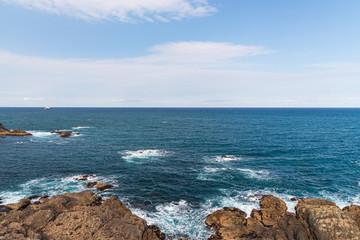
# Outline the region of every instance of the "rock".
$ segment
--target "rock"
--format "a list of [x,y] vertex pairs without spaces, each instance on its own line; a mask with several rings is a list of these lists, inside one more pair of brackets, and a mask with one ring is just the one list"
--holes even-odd
[[298,205],[296,207],[296,211],[297,217],[301,223],[305,226],[309,238],[319,240],[337,239],[346,240],[360,240],[360,231],[359,227],[353,218],[345,211],[353,212],[349,210],[343,211],[332,202],[326,200],[318,199],[304,199],[299,201]]
[[104,191],[105,190],[113,187],[113,185],[109,184],[101,183],[103,182],[99,182],[96,184],[96,188],[101,191]]
[[0,122],[0,135],[11,136],[31,136],[32,134],[22,130],[13,129],[15,130],[11,131],[8,129],[6,129]]
[[300,197],[294,197],[289,200],[294,201],[298,201],[304,199]]
[[25,199],[21,199],[20,202],[13,204],[9,204],[5,206],[9,208],[16,211],[24,209],[28,206],[29,206],[31,202],[29,198],[28,200],[27,198]]
[[235,239],[239,240],[252,239],[280,239],[303,240],[308,239],[305,229],[297,219],[294,214],[286,211],[287,209],[286,205],[282,200],[270,195],[265,195],[261,198],[260,205],[260,210],[253,210],[250,217],[246,219],[246,213],[236,208],[224,208],[213,213],[208,216],[205,222],[208,227],[214,229],[216,233],[209,238],[209,240],[231,240]]
[[97,176],[92,174],[87,174],[85,175],[84,175],[78,178],[74,178],[75,180],[80,181],[86,181],[90,179],[88,178],[93,178]]
[[43,203],[37,204],[31,204],[22,210],[12,210],[7,213],[0,214],[0,239],[29,239],[57,240],[68,239],[66,240],[89,239],[93,240],[98,239],[151,240],[160,240],[165,239],[165,235],[155,226],[148,226],[146,221],[132,214],[130,210],[119,200],[114,197],[107,199],[101,204],[101,197],[89,191],[78,193],[69,193],[52,197]]
[[221,159],[235,159],[235,156],[231,155],[223,155],[222,154]]
[[352,206],[348,206],[343,209],[343,211],[349,214],[355,221],[359,226],[360,228],[360,206],[354,205],[350,205]]
[[97,185],[98,182],[89,182],[84,185],[87,186],[85,187],[92,188]]
[[65,131],[60,133],[60,137],[69,137],[73,134],[72,133],[71,131]]
[[52,133],[59,134],[61,138],[62,137],[68,137],[72,136],[72,132],[70,131],[66,131],[56,130],[51,132]]

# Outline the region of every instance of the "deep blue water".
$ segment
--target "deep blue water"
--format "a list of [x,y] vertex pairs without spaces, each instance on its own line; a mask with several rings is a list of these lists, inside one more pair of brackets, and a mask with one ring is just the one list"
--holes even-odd
[[[115,188],[99,194],[105,197],[115,195],[126,203],[135,213],[148,220],[149,224],[157,224],[166,234],[205,239],[211,232],[205,228],[204,221],[208,213],[225,206],[235,206],[249,213],[252,208],[258,207],[258,201],[253,194],[273,194],[283,199],[291,211],[296,203],[289,200],[292,196],[325,198],[334,201],[342,207],[348,204],[360,204],[360,109],[148,109],[64,108],[54,108],[49,111],[38,108],[0,108],[0,121],[7,128],[31,131],[34,135],[30,137],[12,137],[0,138],[0,196],[6,204],[30,195],[55,194],[85,190],[84,183],[76,181],[75,177],[82,174],[97,174],[96,180],[114,184]],[[81,135],[63,139],[49,132],[57,129],[65,129],[81,133]],[[221,159],[221,155],[232,155],[236,159]]]

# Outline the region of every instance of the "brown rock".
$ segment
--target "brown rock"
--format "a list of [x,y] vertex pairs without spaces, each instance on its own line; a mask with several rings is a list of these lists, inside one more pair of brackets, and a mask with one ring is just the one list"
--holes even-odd
[[101,183],[103,182],[99,182],[96,184],[96,188],[101,191],[104,191],[105,190],[113,187],[113,185],[109,184]]
[[89,182],[84,185],[87,186],[85,187],[92,188],[97,185],[98,182]]
[[360,206],[354,205],[350,205],[352,206],[348,206],[343,209],[343,211],[349,214],[356,222],[359,226],[360,228]]
[[65,131],[60,133],[60,137],[69,137],[73,134],[72,133],[71,131]]
[[70,240],[87,239],[92,240],[99,239],[154,240],[159,240],[164,239],[164,234],[155,226],[148,226],[146,221],[132,214],[130,210],[126,208],[122,202],[114,197],[111,197],[102,203],[100,197],[89,191],[78,193],[69,193],[52,197],[43,203],[36,204],[32,204],[22,210],[16,210],[0,215],[0,239],[25,239],[60,240],[65,239]]
[[18,130],[16,129],[12,131],[11,132],[8,128],[7,130],[0,122],[0,135],[11,136],[31,136],[32,134],[22,130]]
[[294,214],[286,211],[287,208],[285,203],[281,200],[271,195],[264,195],[260,202],[260,210],[253,210],[250,217],[246,219],[246,214],[240,210],[235,208],[226,208],[217,211],[209,215],[206,220],[206,225],[216,231],[216,234],[212,235],[208,240],[216,240],[221,239],[226,240],[265,239],[277,239],[304,240],[308,239],[306,232],[302,225],[296,218]]
[[301,223],[305,226],[308,235],[310,239],[323,240],[333,239],[350,240],[360,240],[360,231],[359,227],[353,218],[349,216],[346,212],[344,212],[332,202],[326,200],[316,199],[305,199],[298,202],[296,209],[297,217]]
[[14,204],[10,204],[6,205],[6,207],[11,208],[11,209],[16,211],[24,209],[28,206],[29,206],[31,202],[30,199],[21,199],[20,202]]

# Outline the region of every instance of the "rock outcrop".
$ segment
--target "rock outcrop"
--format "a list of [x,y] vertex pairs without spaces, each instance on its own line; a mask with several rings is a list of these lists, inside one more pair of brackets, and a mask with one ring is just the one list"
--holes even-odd
[[69,137],[73,135],[72,131],[67,131],[55,130],[57,131],[53,131],[50,133],[55,133],[60,135],[60,137]]
[[42,239],[62,239],[72,240],[87,239],[115,239],[138,240],[158,240],[165,239],[165,235],[155,226],[148,226],[146,221],[132,214],[130,210],[120,201],[113,196],[103,201],[100,197],[89,191],[85,191],[80,193],[68,193],[50,198],[43,198],[38,202],[31,204],[29,199],[23,199],[19,203],[8,205],[3,207],[4,211],[0,211],[0,239],[25,239],[29,240]]
[[343,211],[332,202],[319,199],[301,199],[296,208],[296,215],[287,211],[287,206],[283,201],[271,195],[264,195],[260,201],[260,210],[255,209],[251,212],[251,216],[247,218],[246,213],[236,208],[227,207],[217,211],[209,215],[205,222],[208,227],[213,229],[216,233],[209,238],[209,240],[244,240],[248,239],[305,240],[360,240],[360,234],[359,222],[360,218],[360,206],[354,206],[346,207]]
[[0,135],[11,136],[31,136],[32,134],[22,130],[15,129],[11,131],[8,129],[6,129],[0,122]]
[[360,240],[360,231],[359,226],[356,222],[351,215],[337,207],[335,203],[326,200],[318,199],[304,199],[299,201],[298,205],[296,207],[296,212],[297,216],[301,223],[305,226],[309,239],[323,240],[334,239],[339,239]]

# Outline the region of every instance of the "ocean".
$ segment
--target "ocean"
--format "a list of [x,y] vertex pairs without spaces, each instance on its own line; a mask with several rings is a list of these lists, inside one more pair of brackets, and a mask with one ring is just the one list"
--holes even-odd
[[[84,183],[76,180],[78,176],[86,174],[97,175],[89,180],[113,184],[114,188],[102,192],[94,191],[105,198],[114,195],[121,200],[137,215],[156,225],[169,236],[204,240],[213,233],[204,224],[207,214],[226,206],[238,207],[249,214],[253,208],[258,208],[261,194],[273,194],[286,202],[290,211],[294,211],[296,202],[291,201],[291,197],[311,197],[327,199],[336,202],[341,207],[352,204],[360,204],[360,109],[315,109],[205,108],[54,108],[47,110],[40,108],[0,108],[0,121],[6,128],[27,130],[34,135],[27,137],[0,137],[0,196],[4,204],[16,202],[22,198],[34,195],[52,195],[86,190]],[[81,135],[65,138],[50,132],[57,129],[73,131]]]

